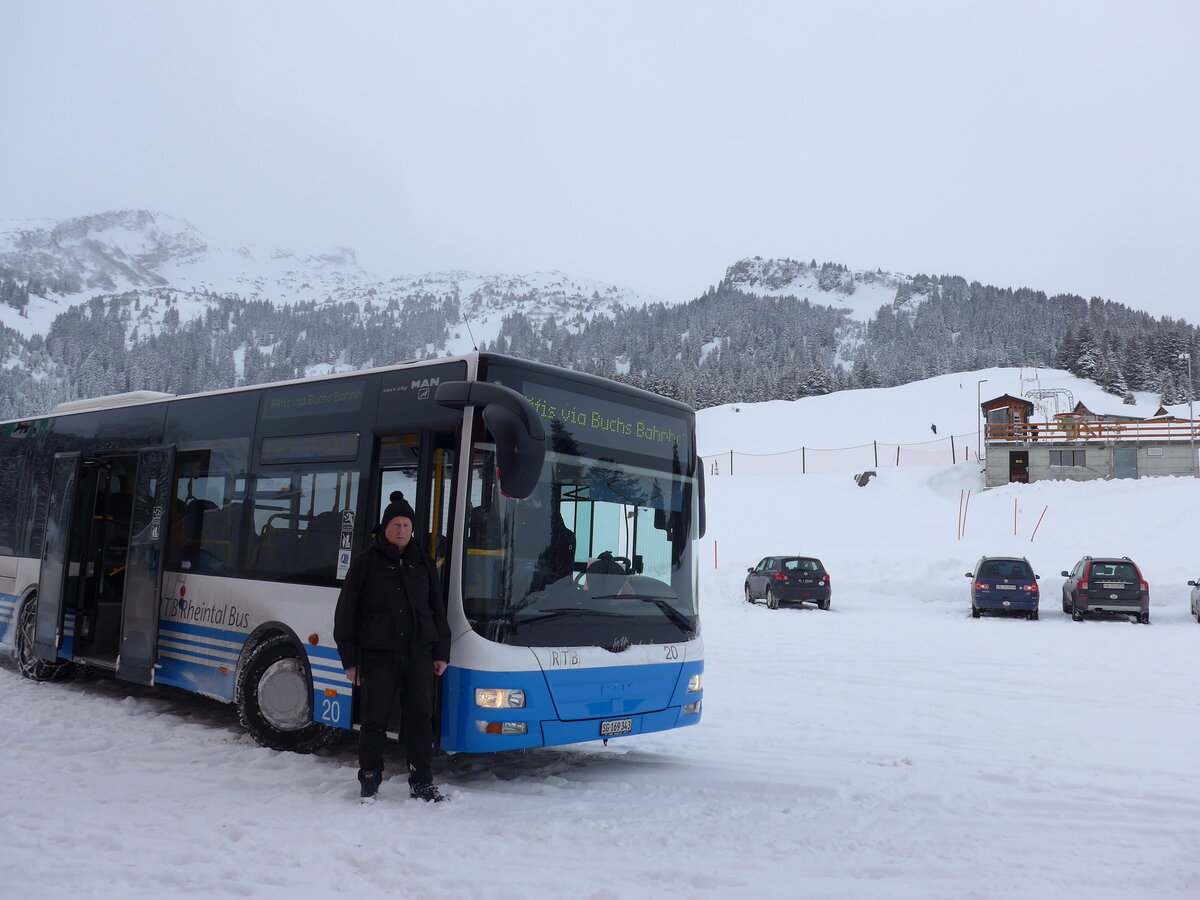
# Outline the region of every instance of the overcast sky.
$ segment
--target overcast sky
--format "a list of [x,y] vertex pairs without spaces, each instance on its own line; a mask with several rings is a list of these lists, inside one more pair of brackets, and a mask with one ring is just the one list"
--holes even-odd
[[0,0],[0,217],[67,217],[118,208],[149,208],[187,219],[214,242],[251,242],[303,249],[354,247],[365,269],[387,275],[460,268],[491,273],[558,269],[677,299],[694,297],[743,256],[786,256],[908,273],[957,274],[987,283],[1106,298],[1199,322],[1195,267],[1200,234],[1200,102],[1200,2],[1165,0],[1134,2],[864,2],[584,3],[216,2]]

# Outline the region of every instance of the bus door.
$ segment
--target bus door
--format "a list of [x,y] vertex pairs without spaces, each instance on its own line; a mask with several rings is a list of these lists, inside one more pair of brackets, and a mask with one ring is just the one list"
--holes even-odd
[[69,497],[51,492],[51,508],[67,523],[52,543],[48,527],[46,551],[52,579],[58,562],[50,558],[62,554],[64,571],[61,601],[64,617],[73,615],[73,628],[63,629],[71,638],[70,657],[115,670],[118,656],[128,552],[134,499],[134,485],[138,456],[133,451],[85,457],[80,460],[78,474]]
[[51,663],[57,659],[62,640],[64,608],[64,598],[68,591],[68,579],[71,573],[70,556],[71,525],[76,503],[76,492],[81,466],[81,455],[78,451],[55,454],[52,471],[48,501],[48,511],[39,577],[37,615],[35,624],[34,649],[38,658]]
[[[446,601],[450,569],[451,531],[450,512],[452,508],[454,477],[456,470],[457,432],[450,430],[423,430],[406,433],[386,435],[379,437],[377,507],[374,514],[375,522],[379,521],[393,491],[401,491],[412,506],[420,521],[414,523],[414,536],[433,558],[440,576],[443,605]],[[440,734],[441,690],[435,694],[434,735]],[[391,721],[388,726],[389,731],[400,731],[400,721]]]
[[171,481],[174,459],[174,447],[154,447],[139,450],[132,496],[133,500],[127,539],[119,656],[117,662],[117,677],[139,683],[152,685],[158,632],[160,583],[167,528],[167,512],[171,499]]
[[377,523],[393,492],[401,491],[421,520],[414,523],[414,532],[422,547],[428,551],[437,563],[444,589],[448,575],[446,563],[450,542],[450,524],[457,444],[456,432],[451,430],[425,430],[380,436],[378,475],[378,505],[374,513]]

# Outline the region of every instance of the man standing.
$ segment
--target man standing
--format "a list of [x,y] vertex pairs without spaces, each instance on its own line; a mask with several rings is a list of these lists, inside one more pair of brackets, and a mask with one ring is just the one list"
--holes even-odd
[[432,783],[433,705],[436,680],[445,670],[449,660],[450,636],[436,568],[413,536],[415,513],[400,491],[393,492],[370,546],[352,560],[335,609],[334,637],[347,678],[359,687],[360,713],[359,767],[360,796],[366,803],[374,799],[382,780],[387,719],[397,696],[402,706],[402,736],[409,773],[410,796],[434,803],[446,799]]

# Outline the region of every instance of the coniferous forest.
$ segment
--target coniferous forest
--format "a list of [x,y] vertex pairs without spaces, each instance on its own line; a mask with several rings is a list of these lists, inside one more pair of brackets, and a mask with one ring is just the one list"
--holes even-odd
[[[789,399],[846,389],[890,386],[945,373],[997,366],[1056,366],[1095,381],[1119,399],[1135,391],[1155,391],[1165,404],[1187,401],[1188,355],[1200,376],[1200,330],[1181,321],[1155,317],[1110,301],[987,286],[952,276],[918,276],[899,282],[895,301],[864,323],[818,301],[791,296],[765,297],[736,289],[726,280],[690,302],[618,308],[614,315],[588,315],[583,303],[572,315],[537,315],[537,297],[512,296],[497,337],[479,347],[616,378],[703,407],[726,403]],[[359,368],[440,355],[464,318],[457,294],[423,293],[287,304],[220,294],[187,294],[164,287],[100,296],[59,314],[47,333],[28,337],[0,326],[0,419],[35,415],[64,400],[142,389],[186,393],[301,377],[319,367]],[[30,292],[45,288],[10,276],[0,281],[0,298],[10,306],[25,306]],[[844,268],[825,264],[831,288],[854,287]],[[181,305],[204,312],[190,318],[179,315]]]

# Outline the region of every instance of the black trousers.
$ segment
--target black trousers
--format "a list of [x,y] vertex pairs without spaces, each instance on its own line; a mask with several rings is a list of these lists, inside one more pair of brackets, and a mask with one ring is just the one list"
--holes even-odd
[[410,784],[429,784],[432,780],[433,727],[432,720],[436,677],[433,672],[431,649],[424,645],[411,658],[401,659],[367,656],[360,665],[360,715],[359,764],[362,771],[382,771],[384,767],[383,753],[388,722],[397,699],[402,709],[401,735],[408,767]]

